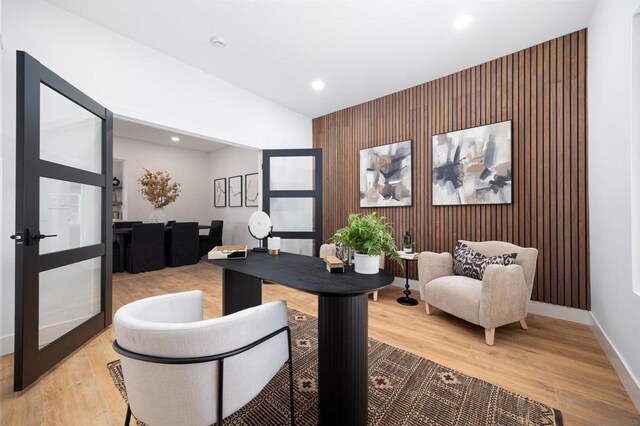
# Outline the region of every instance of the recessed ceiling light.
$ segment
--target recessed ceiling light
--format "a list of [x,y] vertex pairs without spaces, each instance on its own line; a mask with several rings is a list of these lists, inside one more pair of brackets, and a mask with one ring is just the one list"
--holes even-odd
[[325,86],[325,83],[321,80],[314,80],[311,85],[314,90],[318,91],[322,90]]
[[180,138],[175,136],[173,136],[172,138],[171,136],[171,141],[175,142],[179,142],[180,140]]
[[460,30],[465,28],[469,26],[473,20],[473,16],[470,14],[463,14],[465,15],[461,15],[454,19],[453,24],[453,28],[457,30]]
[[214,36],[210,38],[210,42],[214,47],[219,48],[225,48],[227,43],[225,39],[221,37],[217,36]]

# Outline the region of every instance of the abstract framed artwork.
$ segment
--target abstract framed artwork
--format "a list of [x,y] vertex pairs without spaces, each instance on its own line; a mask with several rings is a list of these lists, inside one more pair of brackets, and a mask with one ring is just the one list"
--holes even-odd
[[226,202],[226,178],[220,178],[218,179],[214,179],[214,207],[226,207],[227,203]]
[[245,174],[245,183],[244,187],[245,191],[245,207],[258,207],[259,188],[258,185],[258,173]]
[[237,176],[233,176],[228,178],[228,203],[229,207],[242,207],[243,203],[242,196],[243,198],[243,178],[242,174]]
[[434,206],[493,204],[512,204],[512,120],[450,132],[433,136],[432,176],[432,202]]
[[396,206],[403,207],[412,205],[412,140],[407,140],[380,146],[359,150],[359,187],[360,207],[387,207]]

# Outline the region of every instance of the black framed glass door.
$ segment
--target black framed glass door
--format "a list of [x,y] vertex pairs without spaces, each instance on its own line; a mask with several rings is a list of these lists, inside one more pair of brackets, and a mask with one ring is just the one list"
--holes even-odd
[[273,229],[273,235],[282,238],[281,247],[282,251],[293,253],[318,256],[322,240],[323,221],[322,216],[322,150],[318,148],[304,149],[263,150],[263,209],[271,218]]
[[15,347],[14,390],[21,391],[111,323],[111,279],[112,259],[110,223],[110,202],[112,195],[112,113],[24,52],[17,54],[16,227],[14,236],[16,255]]

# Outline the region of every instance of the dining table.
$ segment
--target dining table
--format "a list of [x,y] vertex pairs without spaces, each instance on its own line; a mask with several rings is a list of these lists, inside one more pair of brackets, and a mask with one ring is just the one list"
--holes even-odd
[[[120,265],[125,265],[125,249],[127,240],[130,239],[132,232],[132,227],[125,228],[112,228],[114,241],[118,243],[121,248],[119,251]],[[198,228],[200,230],[209,230],[212,226],[208,224],[206,225],[199,225]],[[172,227],[170,226],[165,226],[165,234],[171,231]]]

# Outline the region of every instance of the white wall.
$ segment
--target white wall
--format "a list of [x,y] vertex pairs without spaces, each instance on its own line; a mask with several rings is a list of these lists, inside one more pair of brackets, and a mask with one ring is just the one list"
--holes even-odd
[[153,171],[159,170],[168,172],[174,180],[181,183],[181,193],[176,202],[164,208],[168,220],[187,221],[197,221],[202,224],[209,223],[209,193],[210,186],[208,180],[209,174],[208,153],[202,151],[187,149],[125,138],[115,136],[113,154],[114,158],[125,161],[125,173],[121,179],[124,184],[122,195],[127,208],[126,220],[137,220],[148,221],[154,207],[147,201],[143,199],[139,191],[140,185],[137,181],[146,168]]
[[[311,119],[267,100],[62,10],[41,0],[2,0],[2,39],[4,50],[2,54],[2,161],[0,182],[2,186],[2,236],[14,234],[15,218],[15,138],[16,50],[24,50],[61,76],[120,116],[143,122],[153,123],[220,141],[260,148],[264,147],[279,148],[310,147],[312,143]],[[1,238],[0,243],[2,258],[2,298],[0,328],[0,354],[11,350],[14,324],[14,246],[8,238]],[[142,214],[130,211],[128,215]]]
[[[235,147],[229,147],[214,151],[209,154],[209,184],[208,199],[211,216],[210,220],[223,220],[223,241],[225,245],[245,244],[251,247],[258,246],[257,242],[248,232],[247,225],[250,214],[260,209],[256,207],[244,207],[244,174],[260,172],[261,158],[261,151]],[[243,175],[243,207],[228,207],[228,200],[227,207],[214,207],[214,198],[213,183],[214,179],[231,177],[232,176]],[[263,195],[260,190],[259,201]]]
[[311,119],[183,63],[80,18],[41,0],[4,0],[5,66],[7,95],[11,98],[14,92],[15,49],[25,50],[45,65],[119,115],[151,123],[155,123],[224,141],[255,147],[300,147],[311,146]]
[[[632,61],[632,70],[631,113],[636,119],[632,120],[631,137],[632,135],[631,150],[631,158],[632,188],[640,188],[640,118],[640,78],[640,10],[636,10],[636,13],[633,18]],[[640,296],[640,220],[632,220],[632,255],[633,269],[632,273],[634,290]],[[632,217],[640,219],[640,191],[636,190],[631,194],[632,210]]]
[[[591,276],[591,295],[593,316],[639,385],[640,369],[640,296],[632,290],[632,239],[631,234],[632,222],[640,219],[631,215],[631,193],[639,188],[631,185],[631,63],[632,17],[639,0],[610,2],[601,0],[597,4],[588,29],[588,37],[589,185]],[[638,121],[638,111],[633,115]]]
[[[3,125],[3,103],[1,100],[3,98],[2,65],[4,54],[4,29],[2,24],[3,18],[3,3],[0,1],[0,145],[2,145]],[[3,278],[4,278],[4,266],[5,262],[3,254],[5,249],[5,244],[0,243],[0,309],[4,310],[5,302]],[[13,234],[6,234],[3,224],[4,224],[3,197],[0,195],[0,230],[4,236]],[[0,149],[0,188],[4,189],[3,183],[4,167],[4,158],[3,149]],[[4,314],[0,312],[0,355],[3,353],[2,348],[2,337],[4,334]],[[14,302],[12,298],[10,302]]]

